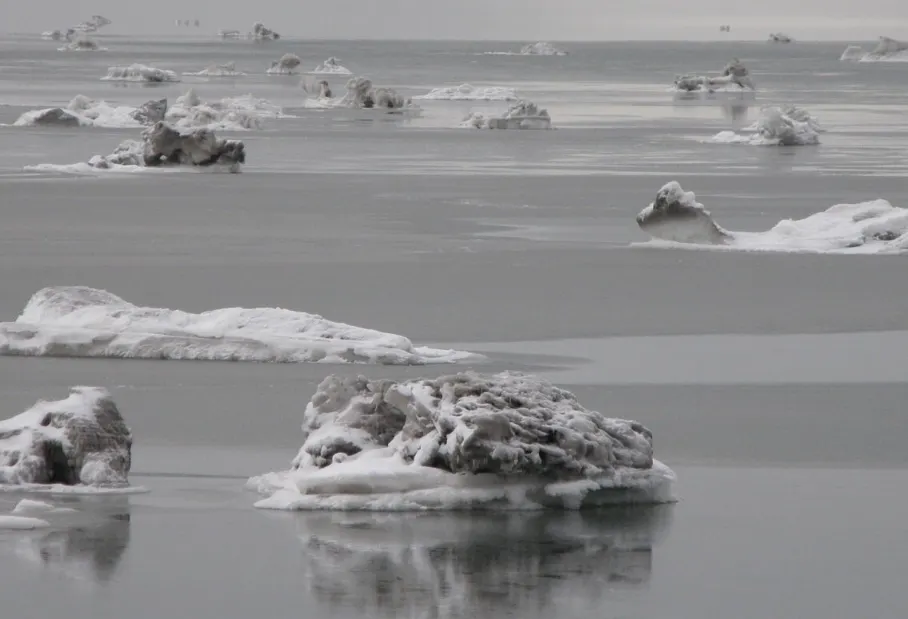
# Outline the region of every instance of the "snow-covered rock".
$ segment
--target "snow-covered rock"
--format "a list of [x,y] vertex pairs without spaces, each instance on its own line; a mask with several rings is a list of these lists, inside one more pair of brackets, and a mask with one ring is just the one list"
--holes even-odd
[[819,144],[819,133],[823,131],[818,121],[810,115],[808,111],[796,106],[767,106],[762,108],[760,117],[755,124],[744,130],[754,132],[746,136],[732,131],[724,131],[712,137],[710,141],[715,143],[734,144],[746,144],[764,146],[790,146],[813,145]]
[[740,91],[747,90],[754,91],[755,87],[748,70],[736,57],[724,68],[722,74],[718,76],[709,76],[693,74],[680,75],[675,78],[673,90],[678,94],[703,93],[712,93],[720,90],[725,91],[732,89]]
[[73,387],[68,398],[53,402],[40,401],[24,413],[0,422],[0,484],[127,485],[131,459],[132,436],[110,394],[104,389],[93,387]]
[[707,248],[742,251],[883,254],[908,252],[908,209],[897,207],[882,199],[853,204],[838,204],[802,219],[784,219],[766,232],[734,232],[721,228],[691,192],[684,192],[677,182],[671,182],[660,189],[656,201],[643,210],[637,217],[639,227],[659,241],[669,241],[673,247]]
[[467,352],[417,347],[406,337],[328,320],[318,315],[276,308],[224,308],[197,314],[170,309],[136,306],[106,291],[78,286],[47,287],[34,294],[15,322],[0,323],[0,355],[97,357],[277,362],[293,363],[304,362],[405,364],[451,363],[461,360],[482,358]]
[[346,84],[347,93],[340,102],[341,105],[358,108],[399,109],[412,105],[410,99],[404,97],[391,88],[381,87],[376,88],[370,79],[365,77],[353,77]]
[[454,508],[466,504],[505,503],[579,507],[588,502],[606,501],[610,489],[640,490],[634,500],[653,501],[665,496],[663,484],[673,480],[672,472],[653,458],[652,433],[638,422],[609,418],[581,406],[572,394],[534,376],[507,373],[486,375],[469,372],[432,379],[397,381],[333,375],[323,380],[304,413],[303,444],[289,472],[271,474],[250,480],[249,487],[271,497],[257,504],[261,507],[296,509],[331,507],[370,509]]
[[127,106],[113,106],[104,101],[96,101],[83,95],[76,95],[66,107],[35,110],[23,113],[15,122],[13,126],[92,126],[114,128],[131,128],[154,123],[164,118],[167,108],[167,99],[150,100],[138,108]]
[[330,57],[324,62],[318,65],[311,73],[318,74],[349,75],[353,73],[348,69],[340,64],[340,60],[335,57]]
[[262,22],[255,22],[253,25],[252,38],[259,41],[266,40],[276,40],[280,39],[280,35],[276,32],[265,27]]
[[521,100],[511,106],[505,114],[499,117],[487,117],[481,113],[473,112],[468,115],[461,124],[463,128],[508,129],[552,129],[551,119],[547,110],[539,108],[532,102]]

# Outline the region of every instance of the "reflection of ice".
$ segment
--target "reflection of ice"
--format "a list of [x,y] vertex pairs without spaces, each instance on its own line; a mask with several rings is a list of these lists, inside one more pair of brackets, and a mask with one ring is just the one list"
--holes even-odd
[[613,508],[575,513],[443,514],[392,514],[311,513],[297,517],[298,533],[304,548],[305,583],[319,602],[380,617],[553,617],[558,603],[566,598],[587,601],[592,609],[598,607],[614,588],[647,586],[653,569],[653,546],[669,532],[672,506]]
[[63,573],[69,577],[84,581],[107,583],[113,579],[130,539],[130,518],[128,496],[110,497],[55,497],[55,507],[63,509],[41,514],[42,518],[49,521],[51,528],[18,535],[12,548],[15,555],[33,565],[41,568]]

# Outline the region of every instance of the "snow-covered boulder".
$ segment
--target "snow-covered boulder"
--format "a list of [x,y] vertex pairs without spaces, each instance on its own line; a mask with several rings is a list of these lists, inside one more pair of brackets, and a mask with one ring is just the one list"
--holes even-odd
[[291,75],[297,73],[297,70],[301,63],[301,59],[297,55],[290,53],[285,53],[279,60],[273,61],[270,67],[266,71],[267,74],[276,75]]
[[217,138],[213,131],[205,128],[182,132],[163,122],[158,122],[145,133],[145,147],[144,162],[146,166],[153,166],[165,163],[199,166],[204,166],[216,164],[235,166],[245,162],[245,151],[244,142],[237,140],[228,140]]
[[163,120],[166,116],[168,105],[167,98],[155,100],[149,100],[129,114],[131,117],[142,125],[150,125]]
[[755,90],[755,86],[751,78],[748,70],[741,61],[735,58],[724,68],[720,76],[709,76],[693,74],[687,74],[675,77],[674,90],[679,93],[710,93],[720,90],[727,90],[731,88],[742,90]]
[[730,240],[731,235],[717,225],[703,205],[697,202],[694,192],[685,192],[678,182],[673,181],[663,186],[659,191],[654,202],[640,212],[636,218],[638,226],[652,236],[667,240],[686,243],[720,244]]
[[0,484],[127,485],[131,461],[132,436],[110,394],[104,389],[93,387],[73,387],[68,398],[52,402],[40,401],[24,413],[0,422]]
[[350,107],[361,108],[400,109],[411,105],[411,100],[400,95],[393,89],[382,87],[374,87],[372,81],[365,77],[352,77],[346,84],[347,93],[340,103]]

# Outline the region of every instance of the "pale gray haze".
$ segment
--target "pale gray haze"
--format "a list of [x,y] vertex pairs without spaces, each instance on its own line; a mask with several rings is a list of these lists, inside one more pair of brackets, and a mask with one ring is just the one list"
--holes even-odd
[[[449,3],[432,0],[340,0],[300,3],[271,0],[252,2],[214,3],[197,1],[161,0],[152,5],[111,0],[78,3],[55,0],[32,2],[9,0],[0,3],[0,29],[9,32],[33,32],[75,24],[98,12],[115,22],[105,33],[130,34],[213,32],[220,28],[248,29],[253,21],[263,21],[287,36],[325,38],[506,40],[513,39],[595,40],[655,39],[663,40],[765,39],[768,32],[783,31],[799,39],[868,40],[883,35],[908,39],[908,3],[904,0],[876,0],[868,4],[849,0],[830,0],[727,2],[716,0],[574,0],[461,0]],[[174,25],[174,19],[200,19],[202,28],[188,30]],[[732,24],[732,33],[719,33],[719,24]]]

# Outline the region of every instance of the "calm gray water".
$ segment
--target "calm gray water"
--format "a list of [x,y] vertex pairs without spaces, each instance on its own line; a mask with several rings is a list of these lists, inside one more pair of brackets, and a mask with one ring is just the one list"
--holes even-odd
[[[839,64],[842,44],[625,43],[569,45],[571,56],[553,58],[482,55],[520,47],[513,43],[253,42],[99,37],[107,53],[57,53],[58,44],[21,36],[0,39],[0,123],[12,123],[24,110],[64,104],[77,94],[130,105],[194,88],[206,99],[249,93],[271,100],[295,116],[243,134],[250,160],[241,175],[184,172],[83,177],[22,171],[27,164],[76,162],[111,150],[136,130],[0,128],[0,320],[13,320],[33,292],[47,285],[81,284],[106,289],[134,303],[195,311],[231,306],[288,307],[433,343],[480,349],[491,359],[476,370],[532,369],[573,390],[584,404],[612,416],[638,419],[654,431],[657,456],[679,473],[677,505],[572,514],[290,514],[258,511],[243,484],[248,476],[286,467],[298,448],[302,410],[321,378],[334,371],[397,378],[450,372],[442,368],[0,358],[1,415],[16,415],[40,398],[61,398],[70,385],[99,384],[111,389],[135,435],[132,481],[150,492],[118,498],[52,498],[85,511],[85,523],[51,532],[0,532],[0,617],[230,617],[594,617],[655,619],[902,618],[908,614],[904,577],[908,562],[908,452],[906,327],[908,276],[902,256],[761,255],[661,250],[628,245],[645,239],[632,220],[667,180],[680,180],[731,230],[765,230],[784,218],[806,216],[836,203],[885,198],[902,207],[908,163],[904,65]],[[513,87],[551,111],[556,132],[483,132],[454,129],[467,110],[503,110],[503,103],[424,102],[421,116],[409,119],[304,110],[298,77],[265,77],[263,68],[289,50],[310,67],[335,54],[351,69],[412,95],[459,83]],[[709,135],[753,122],[761,103],[805,105],[828,129],[817,148],[780,149],[704,144]],[[760,89],[755,106],[675,105],[666,89],[677,72],[718,70],[734,55],[749,65]],[[233,60],[248,76],[234,80],[191,80],[159,88],[99,82],[108,65],[138,62],[182,72]],[[0,514],[22,497],[0,492]]]

